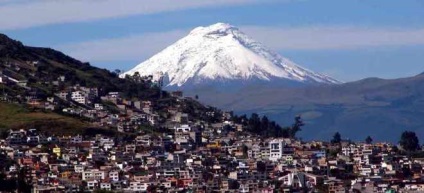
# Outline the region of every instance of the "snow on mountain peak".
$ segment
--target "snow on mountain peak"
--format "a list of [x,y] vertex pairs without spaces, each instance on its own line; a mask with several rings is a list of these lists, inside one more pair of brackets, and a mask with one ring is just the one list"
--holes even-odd
[[201,26],[194,29],[190,32],[190,35],[194,35],[197,34],[201,35],[222,33],[227,33],[233,30],[238,30],[238,28],[226,23],[218,23],[205,27]]
[[168,82],[164,82],[168,86],[182,86],[188,84],[200,84],[210,82],[224,82],[235,80],[243,81],[250,80],[273,81],[276,79],[286,80],[308,84],[313,83],[334,84],[339,82],[327,76],[312,72],[297,65],[293,62],[271,51],[246,35],[237,28],[229,24],[223,23],[219,23],[204,27],[198,27],[192,30],[188,35],[124,74],[131,75],[138,71],[142,76],[163,74]]

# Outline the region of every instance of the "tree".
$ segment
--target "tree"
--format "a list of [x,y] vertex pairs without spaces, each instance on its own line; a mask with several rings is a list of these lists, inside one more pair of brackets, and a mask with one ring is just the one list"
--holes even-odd
[[12,178],[11,179],[7,179],[5,174],[4,173],[0,173],[0,192],[14,192],[17,188],[17,186],[16,179]]
[[331,141],[332,144],[337,144],[341,142],[341,136],[339,132],[336,132],[334,135],[332,140]]
[[268,130],[269,124],[269,118],[268,120],[267,116],[263,116],[261,120],[261,128],[262,132],[266,132]]
[[248,151],[249,149],[245,144],[244,146],[243,144],[242,149],[244,156],[247,156],[248,155]]
[[366,144],[370,144],[374,141],[373,140],[369,135],[365,140]]
[[257,171],[260,172],[266,172],[266,164],[262,161],[258,161],[257,164]]
[[278,128],[281,132],[281,136],[284,138],[290,138],[292,133],[291,130],[292,132],[292,128],[288,127],[280,128],[282,127]]
[[157,192],[157,186],[153,184],[150,184],[147,188],[147,192],[149,193],[153,193]]
[[391,149],[392,152],[397,153],[398,153],[399,150],[397,146],[392,146]]
[[28,173],[28,169],[24,168],[22,168],[19,170],[17,182],[17,186],[18,192],[31,192],[31,185],[26,182],[25,177],[26,177]]
[[303,122],[303,120],[302,120],[300,115],[295,117],[295,122],[292,126],[291,130],[290,131],[290,136],[291,138],[295,138],[296,133],[300,131],[301,131],[301,127],[305,125]]
[[236,180],[229,180],[229,187],[228,188],[232,190],[237,189],[239,189],[240,185],[238,181]]
[[6,139],[8,137],[9,133],[10,132],[3,130],[5,131],[1,131],[0,134],[0,138],[2,139]]
[[261,132],[260,123],[261,125],[261,120],[258,114],[254,113],[253,112],[248,122],[249,127],[250,131],[256,133],[254,134],[259,134]]
[[197,95],[195,95],[195,99],[198,100],[199,98],[199,96]]
[[133,80],[138,83],[141,81],[141,76],[139,72],[138,71],[136,72],[132,75]]
[[401,172],[402,170],[402,173],[404,177],[404,178],[408,178],[412,177],[413,174],[411,170],[408,166],[403,166]]
[[400,146],[405,150],[409,152],[414,151],[419,149],[419,140],[416,135],[415,132],[411,131],[404,131],[401,136],[401,138],[399,142]]
[[121,71],[120,69],[115,69],[114,72],[115,74],[120,75]]

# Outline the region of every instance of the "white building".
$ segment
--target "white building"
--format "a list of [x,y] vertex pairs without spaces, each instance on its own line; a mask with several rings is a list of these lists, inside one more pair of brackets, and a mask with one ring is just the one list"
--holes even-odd
[[190,132],[191,130],[190,126],[188,125],[181,125],[180,127],[176,127],[174,128],[176,132],[185,132],[183,133],[187,132]]
[[89,180],[101,180],[105,179],[105,173],[104,171],[100,171],[96,169],[92,169],[94,170],[88,170],[83,172],[82,175],[82,180],[86,181]]
[[90,180],[92,181],[87,181],[87,189],[90,190],[95,190],[96,189],[98,185],[98,181],[96,180]]
[[40,141],[40,137],[38,136],[28,136],[27,139],[27,143],[34,144],[38,144]]
[[359,170],[360,171],[360,175],[365,176],[370,176],[372,174],[372,170],[371,166],[367,165],[360,167]]
[[107,182],[103,182],[101,183],[100,184],[100,189],[105,190],[111,190],[111,183]]
[[81,104],[87,104],[87,96],[86,98],[85,94],[80,91],[75,91],[71,93],[71,99]]
[[81,143],[83,140],[82,136],[78,135],[71,138],[71,143]]
[[83,165],[75,165],[74,167],[74,171],[77,173],[83,173],[85,168]]
[[283,143],[283,141],[279,139],[276,139],[269,142],[269,160],[273,161],[277,161],[277,160],[282,158],[283,154],[284,141]]
[[109,173],[109,178],[113,181],[119,181],[119,172],[117,171],[112,171],[110,172]]
[[356,147],[357,146],[352,144],[350,145],[342,148],[342,154],[346,156],[351,156],[349,155],[357,156],[359,153],[359,149],[360,148]]
[[134,192],[139,191],[147,191],[147,188],[149,185],[149,183],[139,182],[134,181],[136,182],[130,182],[129,190]]
[[241,193],[246,193],[250,192],[249,189],[249,188],[248,184],[240,184],[239,191]]
[[293,172],[279,178],[278,180],[283,182],[284,185],[297,188],[311,188],[317,185],[318,184],[322,183],[324,178],[321,176],[305,173],[301,173]]
[[95,110],[104,110],[104,106],[102,104],[96,103],[94,105]]

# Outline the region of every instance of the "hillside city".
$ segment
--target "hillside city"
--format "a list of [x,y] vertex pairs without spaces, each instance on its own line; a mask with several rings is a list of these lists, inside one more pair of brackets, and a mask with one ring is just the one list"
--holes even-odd
[[424,193],[424,0],[167,0],[0,0],[0,193]]
[[[89,122],[92,132],[70,134],[60,132],[60,126],[46,130],[35,127],[15,128],[4,128],[1,134],[0,149],[1,168],[0,191],[37,192],[263,192],[327,192],[331,193],[352,192],[424,192],[423,168],[424,160],[415,133],[404,131],[399,144],[381,143],[373,143],[371,136],[361,143],[341,139],[340,133],[335,133],[331,141],[303,141],[295,136],[304,124],[301,117],[295,117],[293,126],[283,128],[274,122],[255,114],[249,116],[239,116],[200,104],[196,98],[185,97],[181,91],[163,92],[154,100],[124,97],[120,91],[101,93],[102,88],[63,84],[68,81],[66,76],[58,76],[57,80],[39,83],[54,87],[56,91],[50,95],[44,93],[33,87],[24,80],[18,80],[2,72],[0,76],[0,83],[3,88],[12,88],[17,87],[26,90],[25,94],[14,95],[2,93],[2,103],[23,106],[34,111],[53,112]],[[150,77],[135,76],[125,78],[131,81],[140,82],[160,89],[160,83],[152,81]]]

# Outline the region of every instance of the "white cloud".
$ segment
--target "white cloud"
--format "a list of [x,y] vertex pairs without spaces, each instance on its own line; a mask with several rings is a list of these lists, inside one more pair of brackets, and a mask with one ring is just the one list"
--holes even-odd
[[108,61],[131,60],[142,60],[153,55],[172,43],[186,35],[188,31],[184,30],[175,30],[173,31],[154,33],[150,33],[113,39],[108,39],[92,41],[65,45],[57,47],[57,48],[74,57],[86,61]]
[[[244,32],[273,50],[323,50],[346,49],[354,49],[381,46],[395,46],[418,45],[424,45],[424,29],[398,29],[376,28],[340,27],[311,27],[289,28],[266,27],[250,26],[239,27]],[[107,39],[64,45],[56,47],[68,54],[82,60],[95,62],[96,61],[114,61],[133,60],[141,62],[189,33],[189,29],[164,32],[142,34],[114,39]]]
[[265,45],[275,50],[312,50],[335,49],[351,49],[367,47],[385,46],[424,45],[424,29],[384,28],[347,27],[333,26],[298,27],[294,28],[263,27],[253,26],[246,26],[241,28],[244,32]]
[[91,21],[101,19],[121,17],[143,14],[151,14],[163,12],[208,7],[212,7],[264,2],[273,1],[271,0],[42,0],[32,1],[16,0],[20,3],[10,3],[12,0],[0,0],[0,30],[5,30],[26,28],[45,25],[62,23]]

